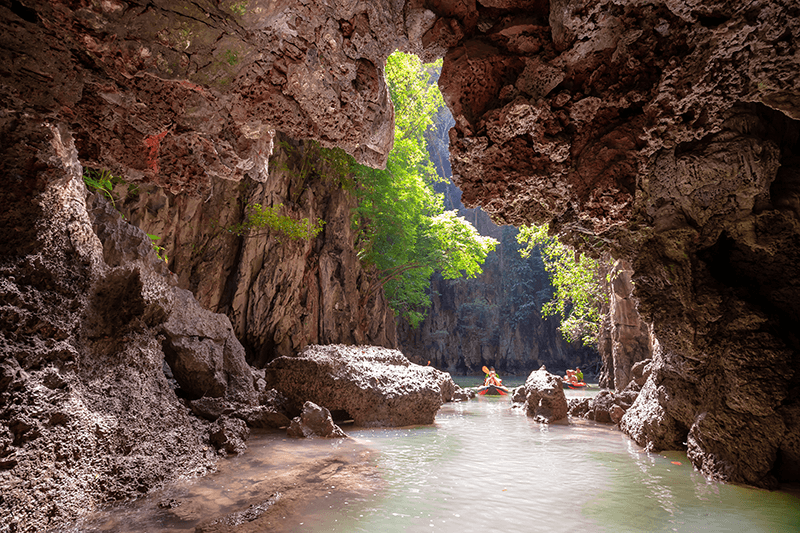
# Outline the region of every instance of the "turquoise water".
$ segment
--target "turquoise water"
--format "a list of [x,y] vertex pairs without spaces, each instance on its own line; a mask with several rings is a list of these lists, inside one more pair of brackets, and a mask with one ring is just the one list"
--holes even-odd
[[[203,520],[235,509],[238,502],[247,501],[247,490],[255,480],[278,474],[284,463],[369,447],[383,487],[379,491],[338,498],[333,493],[296,510],[301,515],[285,531],[328,532],[477,532],[494,529],[509,532],[656,532],[800,532],[800,498],[785,492],[774,492],[710,482],[694,472],[684,453],[673,452],[657,454],[643,452],[635,443],[611,427],[581,420],[547,426],[533,422],[506,398],[480,398],[443,406],[433,426],[393,429],[367,429],[345,428],[354,441],[293,441],[276,432],[253,437],[244,456],[221,462],[220,473],[169,490],[166,495],[192,501],[193,509],[205,509]],[[154,520],[154,504],[164,493],[108,512],[101,529],[105,531],[193,531],[193,522],[170,523]],[[598,391],[566,391],[568,396],[591,395]]]
[[441,410],[434,427],[397,430],[363,430],[353,433],[380,451],[377,461],[383,476],[389,483],[385,493],[331,513],[326,521],[307,531],[376,532],[433,531],[462,532],[498,528],[504,531],[572,531],[641,532],[645,531],[714,532],[800,532],[800,499],[784,492],[773,492],[709,482],[693,470],[684,453],[671,452],[664,454],[646,453],[625,436],[609,427],[583,421],[545,426],[533,422],[519,410],[511,408],[508,400],[480,398],[466,403],[447,405]]

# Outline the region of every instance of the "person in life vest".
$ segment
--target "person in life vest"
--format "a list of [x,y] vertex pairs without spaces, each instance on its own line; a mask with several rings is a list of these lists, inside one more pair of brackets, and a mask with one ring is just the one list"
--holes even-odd
[[492,368],[491,366],[489,374],[486,375],[484,383],[484,386],[493,385],[498,386],[502,386],[502,381],[497,375],[493,366]]
[[584,375],[580,369],[576,367],[576,369],[575,376],[577,381],[583,381],[584,377]]

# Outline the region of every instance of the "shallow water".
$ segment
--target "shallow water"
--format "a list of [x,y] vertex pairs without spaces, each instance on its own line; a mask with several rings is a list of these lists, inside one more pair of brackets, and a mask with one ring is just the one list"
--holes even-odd
[[[519,409],[512,409],[508,398],[478,398],[469,402],[443,405],[433,426],[396,429],[345,429],[358,442],[292,441],[274,433],[254,437],[245,456],[222,462],[219,473],[140,502],[115,510],[99,529],[110,531],[158,531],[193,530],[189,521],[171,523],[155,520],[154,501],[170,496],[184,499],[203,498],[192,507],[207,508],[206,517],[229,511],[246,500],[254,483],[279,471],[284,463],[331,453],[353,453],[365,446],[375,451],[371,458],[383,482],[383,488],[373,494],[321,498],[306,506],[290,530],[314,532],[465,532],[499,529],[507,532],[552,531],[576,531],[639,532],[645,531],[716,532],[800,532],[800,498],[784,492],[773,492],[709,482],[693,470],[684,453],[647,454],[624,435],[610,427],[581,420],[547,426],[533,422]],[[567,391],[568,396],[594,395],[597,390]]]

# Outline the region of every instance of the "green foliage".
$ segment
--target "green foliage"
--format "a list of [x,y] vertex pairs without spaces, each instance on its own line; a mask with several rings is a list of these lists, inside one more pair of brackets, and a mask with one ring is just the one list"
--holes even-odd
[[293,181],[293,191],[291,198],[295,203],[306,189],[309,178],[313,177],[334,179],[338,185],[346,189],[352,189],[353,185],[351,177],[351,172],[355,165],[353,158],[340,148],[327,149],[321,147],[317,141],[306,141],[301,149],[285,141],[279,141],[279,144],[294,161],[281,161],[277,167],[291,177]]
[[154,250],[158,258],[162,260],[166,263],[168,263],[168,259],[165,248],[157,244],[157,241],[161,239],[161,237],[150,234],[146,235],[151,239],[152,243],[153,250]]
[[276,232],[292,240],[309,240],[316,237],[322,230],[325,223],[322,219],[317,219],[315,223],[306,218],[296,220],[286,215],[279,214],[284,204],[264,207],[260,204],[254,203],[247,206],[245,221],[226,229],[230,232],[240,236],[244,235],[251,237],[266,233],[251,233],[257,229],[268,229]]
[[244,16],[246,12],[248,5],[248,0],[243,0],[241,1],[232,3],[229,6],[230,11],[236,15],[240,16]]
[[600,327],[602,307],[607,301],[607,295],[602,287],[599,263],[585,255],[579,255],[559,242],[556,238],[548,235],[548,226],[522,226],[517,237],[518,242],[527,246],[519,251],[522,257],[528,257],[536,246],[540,249],[545,268],[551,277],[551,282],[555,290],[552,299],[542,306],[542,317],[558,315],[563,319],[559,328],[566,340],[573,341],[581,340],[586,345],[596,345]]
[[384,171],[358,165],[354,166],[357,185],[355,192],[359,202],[354,214],[354,225],[359,235],[358,248],[359,256],[365,264],[375,266],[381,275],[374,288],[383,287],[392,308],[416,327],[426,314],[431,301],[426,292],[430,286],[430,276],[436,270],[449,279],[465,276],[473,277],[481,272],[481,266],[488,253],[495,248],[497,240],[479,235],[472,225],[453,211],[445,211],[442,195],[434,193],[433,184],[441,180],[431,163],[424,135],[433,123],[432,117],[445,104],[437,86],[430,82],[430,69],[440,68],[441,62],[425,67],[416,56],[396,52],[387,59],[386,77],[395,107],[395,134],[394,145]]
[[113,195],[113,189],[115,184],[124,182],[122,178],[113,176],[111,172],[105,169],[101,170],[88,168],[84,168],[83,179],[87,187],[95,191],[108,197],[115,209],[116,209],[115,199]]
[[224,52],[225,60],[231,67],[237,64],[239,60],[238,52],[229,49]]

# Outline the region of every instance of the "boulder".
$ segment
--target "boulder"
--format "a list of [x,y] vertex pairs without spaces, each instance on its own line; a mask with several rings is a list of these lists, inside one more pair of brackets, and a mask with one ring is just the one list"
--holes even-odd
[[452,396],[451,401],[466,401],[475,397],[476,395],[474,389],[469,388],[463,389],[456,384],[456,388]]
[[182,390],[192,397],[223,397],[229,401],[254,405],[257,401],[252,372],[246,362],[244,349],[235,336],[229,319],[224,315],[202,309],[189,291],[175,288],[174,293],[176,301],[168,320],[161,327],[165,337],[164,348],[166,360]]
[[246,449],[245,441],[249,438],[250,431],[244,421],[236,418],[231,418],[223,415],[212,424],[209,431],[209,440],[221,453],[234,453],[238,454],[242,452]]
[[267,384],[286,396],[290,409],[299,412],[305,401],[311,401],[332,411],[343,411],[359,426],[399,426],[419,424],[432,424],[436,413],[443,402],[443,386],[448,387],[452,380],[449,375],[432,367],[412,364],[400,351],[371,346],[311,345],[295,357],[278,357],[266,367]]
[[307,401],[304,405],[300,416],[294,418],[287,430],[287,436],[294,438],[306,438],[312,436],[317,436],[327,438],[345,438],[348,436],[333,421],[330,411],[324,407],[319,406],[313,402]]
[[524,385],[515,388],[510,391],[510,394],[514,403],[524,403],[526,400],[526,396],[525,387]]
[[568,418],[568,404],[563,389],[563,382],[561,378],[548,372],[544,368],[531,373],[528,377],[524,386],[527,414],[539,422],[548,423]]
[[585,418],[591,408],[591,403],[592,399],[586,397],[584,398],[570,398],[567,400],[568,404],[568,412],[569,416],[579,418]]

